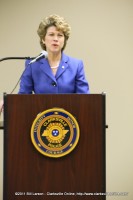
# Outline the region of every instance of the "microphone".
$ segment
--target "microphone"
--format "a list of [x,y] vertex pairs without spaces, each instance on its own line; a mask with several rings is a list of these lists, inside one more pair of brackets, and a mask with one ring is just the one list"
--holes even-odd
[[4,57],[6,58],[2,58],[1,57],[0,62],[7,60],[11,60],[14,59],[12,60],[19,59],[17,60],[22,59],[33,59],[34,57],[33,58],[29,57]]
[[39,59],[43,57],[47,58],[48,54],[46,51],[42,51],[41,54],[32,60],[30,61],[28,65],[29,65],[35,62]]

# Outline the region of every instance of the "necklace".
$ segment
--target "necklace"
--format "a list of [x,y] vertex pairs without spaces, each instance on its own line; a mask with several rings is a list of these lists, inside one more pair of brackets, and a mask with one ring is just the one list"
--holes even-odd
[[53,66],[55,67],[51,67],[51,69],[57,69],[59,67],[57,66]]

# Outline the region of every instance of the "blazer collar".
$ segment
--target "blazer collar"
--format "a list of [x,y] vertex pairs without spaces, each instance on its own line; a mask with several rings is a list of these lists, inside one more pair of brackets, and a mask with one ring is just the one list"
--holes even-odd
[[63,53],[62,54],[62,58],[60,62],[59,67],[57,71],[56,76],[54,76],[51,70],[47,59],[41,59],[39,60],[40,64],[40,67],[43,72],[49,76],[52,80],[56,81],[65,71],[68,67],[68,63],[69,57]]
[[48,60],[43,58],[44,59],[41,59],[39,60],[40,64],[40,68],[43,72],[44,73],[48,76],[53,80],[55,81],[55,79],[54,75],[53,75],[49,65]]

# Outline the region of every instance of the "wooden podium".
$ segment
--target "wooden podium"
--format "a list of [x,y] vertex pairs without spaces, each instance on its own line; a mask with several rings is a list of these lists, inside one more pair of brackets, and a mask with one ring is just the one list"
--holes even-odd
[[[64,200],[68,199],[73,200],[83,199],[100,200],[106,200],[106,187],[105,148],[105,133],[106,129],[105,114],[105,94],[63,94],[53,95],[49,94],[47,95],[5,95],[4,100],[4,186],[3,199],[6,200],[54,200]],[[43,155],[36,150],[31,141],[30,133],[32,124],[38,113],[42,112],[48,109],[55,108],[55,107],[64,109],[73,115],[77,119],[80,130],[80,136],[79,141],[75,149],[69,154],[59,158],[51,158]]]

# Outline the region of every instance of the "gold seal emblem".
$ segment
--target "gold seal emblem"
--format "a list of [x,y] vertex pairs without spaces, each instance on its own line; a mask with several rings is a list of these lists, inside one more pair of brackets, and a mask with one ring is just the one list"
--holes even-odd
[[56,158],[64,156],[70,153],[76,146],[78,142],[79,138],[79,127],[77,121],[74,116],[67,111],[63,109],[59,108],[52,108],[54,109],[49,109],[39,114],[38,114],[33,123],[31,129],[31,139],[34,146],[40,153],[46,156]]

